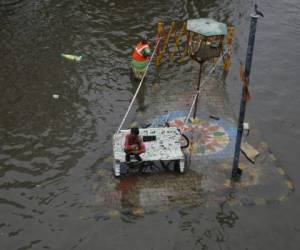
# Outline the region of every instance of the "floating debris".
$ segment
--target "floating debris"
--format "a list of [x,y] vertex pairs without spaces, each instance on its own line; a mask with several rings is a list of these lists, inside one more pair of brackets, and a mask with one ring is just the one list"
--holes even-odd
[[243,124],[243,130],[250,130],[250,127],[249,123],[245,122]]
[[209,115],[209,118],[217,120],[221,119],[217,116],[213,115]]
[[69,60],[76,61],[78,62],[82,60],[83,56],[81,54],[80,56],[68,54],[61,53],[61,57]]
[[51,96],[55,99],[58,99],[59,97],[59,95],[58,94],[54,94]]

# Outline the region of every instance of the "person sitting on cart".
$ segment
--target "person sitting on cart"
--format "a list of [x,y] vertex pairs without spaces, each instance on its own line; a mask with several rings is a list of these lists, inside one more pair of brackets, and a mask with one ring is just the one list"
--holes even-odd
[[130,156],[133,155],[134,155],[136,160],[138,161],[142,161],[142,159],[139,155],[145,152],[145,146],[143,142],[141,137],[139,135],[139,128],[137,127],[132,127],[129,134],[126,135],[125,140],[124,150],[126,154],[126,162],[130,162]]

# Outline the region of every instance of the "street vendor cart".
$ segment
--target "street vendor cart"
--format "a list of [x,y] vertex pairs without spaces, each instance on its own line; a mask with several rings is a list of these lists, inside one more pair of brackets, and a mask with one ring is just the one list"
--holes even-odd
[[[142,138],[146,149],[145,153],[140,155],[143,161],[137,166],[140,168],[147,166],[162,166],[163,168],[167,168],[171,165],[173,165],[175,171],[182,173],[185,171],[186,163],[186,158],[180,143],[181,137],[182,136],[179,130],[175,127],[165,127],[161,128],[150,128],[140,129],[140,135]],[[130,130],[121,130],[114,135],[113,144],[113,152],[114,158],[113,167],[115,176],[120,176],[121,174],[132,166],[132,162],[126,162],[124,148],[125,138],[128,133],[130,133]]]

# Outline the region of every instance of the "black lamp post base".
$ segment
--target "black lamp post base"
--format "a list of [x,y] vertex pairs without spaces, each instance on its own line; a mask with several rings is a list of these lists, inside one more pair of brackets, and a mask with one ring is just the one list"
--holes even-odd
[[242,174],[242,170],[243,169],[237,168],[232,171],[232,176],[231,174],[232,179],[236,180],[240,179],[240,178]]

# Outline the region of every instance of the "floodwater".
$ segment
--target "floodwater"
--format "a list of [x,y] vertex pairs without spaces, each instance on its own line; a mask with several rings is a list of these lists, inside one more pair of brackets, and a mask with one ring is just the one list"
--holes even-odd
[[[253,127],[259,130],[284,169],[295,182],[296,192],[284,203],[253,207],[232,207],[176,209],[134,218],[119,217],[112,219],[100,216],[91,194],[93,185],[97,185],[99,165],[111,155],[111,138],[122,119],[136,86],[131,81],[129,73],[129,54],[142,33],[154,40],[157,21],[169,22],[208,16],[226,22],[232,22],[236,27],[232,67],[226,80],[228,93],[237,112],[240,94],[239,63],[244,61],[249,27],[249,16],[255,1],[238,0],[228,1],[161,1],[81,0],[77,1],[57,0],[1,0],[0,5],[0,142],[0,249],[10,250],[41,249],[244,249],[299,249],[300,240],[300,197],[297,191],[300,175],[298,159],[300,144],[299,78],[300,66],[298,59],[300,52],[300,2],[296,0],[276,0],[256,1],[266,17],[258,22],[256,43],[251,78],[251,101],[247,108],[247,119]],[[151,86],[159,85],[155,91],[165,91],[174,79],[178,82],[186,82],[189,64],[180,68],[170,65],[161,71],[158,79],[155,69],[151,68],[147,84],[133,109],[134,113],[141,113],[152,107],[147,101],[147,97],[156,93]],[[83,61],[79,63],[63,60],[59,53],[84,54]],[[180,84],[171,86],[180,92]],[[129,117],[132,121],[136,117],[132,113]],[[53,98],[54,94],[59,95],[58,99]]]

